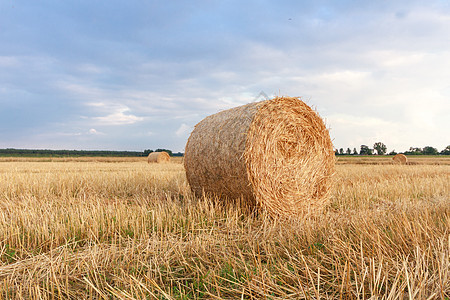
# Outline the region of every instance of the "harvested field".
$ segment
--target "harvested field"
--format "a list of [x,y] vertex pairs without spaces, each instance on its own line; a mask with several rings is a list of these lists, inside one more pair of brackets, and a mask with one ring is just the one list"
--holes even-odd
[[[390,165],[394,164],[392,158],[394,157],[389,155],[383,156],[371,155],[373,156],[337,156],[336,160],[336,164],[355,164],[378,165],[383,165],[387,164]],[[407,165],[450,165],[450,158],[447,156],[436,156],[416,155],[408,156],[408,160]]]
[[128,299],[245,299],[445,299],[450,297],[450,164],[443,158],[422,158],[419,164],[408,165],[360,164],[338,160],[335,184],[332,188],[332,199],[323,214],[293,223],[282,222],[263,213],[193,195],[187,184],[181,159],[176,162],[148,165],[145,157],[136,161],[119,158],[107,161],[86,160],[22,161],[0,159],[0,296],[9,299],[107,298]]

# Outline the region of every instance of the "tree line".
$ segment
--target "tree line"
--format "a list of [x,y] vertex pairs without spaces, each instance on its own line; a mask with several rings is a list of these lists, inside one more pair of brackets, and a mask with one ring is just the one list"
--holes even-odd
[[[399,154],[395,150],[391,151],[392,152],[387,153],[387,148],[385,144],[381,142],[378,142],[373,145],[373,149],[366,145],[361,145],[359,152],[354,147],[352,151],[349,147],[345,150],[342,148],[334,150],[336,155],[394,155]],[[426,146],[422,148],[416,147],[410,147],[408,151],[400,152],[406,155],[450,155],[450,145],[441,151],[438,151],[438,149],[431,146]]]
[[171,156],[183,156],[183,153],[180,152],[174,153],[170,150],[166,149],[158,149],[154,150],[148,149],[141,152],[139,151],[121,151],[99,150],[60,150],[38,149],[20,149],[9,148],[5,149],[0,149],[0,156],[11,156],[18,157],[22,156],[29,157],[144,157],[148,156],[151,152],[159,152],[163,151],[167,152]]
[[[181,152],[173,153],[170,149],[155,149],[157,150],[147,149],[141,152],[139,151],[121,151],[99,150],[60,150],[38,149],[20,149],[9,148],[5,149],[0,149],[0,156],[7,157],[11,156],[18,157],[22,156],[27,157],[145,157],[154,152],[160,152],[165,151],[171,156],[182,156],[185,154]],[[359,151],[354,147],[352,151],[349,147],[345,150],[342,148],[334,150],[336,155],[394,155],[399,154],[394,150],[388,153],[387,152],[387,148],[385,144],[381,142],[374,143],[373,149],[366,145],[361,145]],[[430,146],[426,146],[422,148],[416,147],[410,147],[408,151],[400,152],[406,155],[450,155],[450,145],[441,151],[436,148]]]

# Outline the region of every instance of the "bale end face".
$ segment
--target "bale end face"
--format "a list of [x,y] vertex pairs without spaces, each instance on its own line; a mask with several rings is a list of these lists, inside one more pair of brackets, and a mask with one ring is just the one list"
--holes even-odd
[[258,203],[273,214],[284,216],[301,216],[307,213],[319,211],[325,207],[330,200],[330,189],[334,172],[335,158],[333,147],[328,130],[318,114],[298,98],[282,97],[264,103],[255,116],[247,136],[247,146],[245,154],[249,177]]

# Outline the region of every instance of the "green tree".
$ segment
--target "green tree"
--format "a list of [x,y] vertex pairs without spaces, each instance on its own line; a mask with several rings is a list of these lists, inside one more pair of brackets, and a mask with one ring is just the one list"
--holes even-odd
[[423,154],[422,152],[422,148],[414,147],[410,147],[409,151],[405,152],[405,154],[414,155],[419,155]]
[[450,155],[450,145],[446,147],[446,148],[439,153],[442,155]]
[[344,152],[343,148],[340,148],[339,150],[339,154],[342,155],[344,154]]
[[423,148],[422,153],[425,155],[436,155],[438,154],[438,150],[436,148],[429,146],[427,146]]
[[351,151],[350,148],[347,148],[346,153],[347,155],[351,155]]
[[151,152],[152,154],[153,150],[147,149],[145,151],[144,149],[143,156],[148,156]]
[[372,149],[371,149],[366,145],[361,145],[360,151],[360,155],[372,155]]
[[375,150],[376,150],[378,155],[384,155],[386,153],[387,149],[386,145],[384,143],[380,142],[376,142],[373,147],[374,149]]
[[155,152],[163,152],[164,151],[168,153],[170,157],[171,155],[172,157],[172,151],[167,149],[156,149]]
[[358,153],[355,147],[353,150],[352,156],[353,155],[358,155]]

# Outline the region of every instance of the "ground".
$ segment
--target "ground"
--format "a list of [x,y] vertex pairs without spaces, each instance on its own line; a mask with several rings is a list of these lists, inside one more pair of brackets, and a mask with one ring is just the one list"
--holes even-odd
[[158,299],[401,299],[450,299],[450,159],[443,157],[412,158],[409,165],[392,165],[390,157],[338,157],[332,200],[322,213],[293,221],[277,220],[260,211],[206,197],[195,197],[188,188],[181,159],[165,164],[147,164],[146,158],[0,158],[0,294],[2,298],[25,299],[41,298]]

